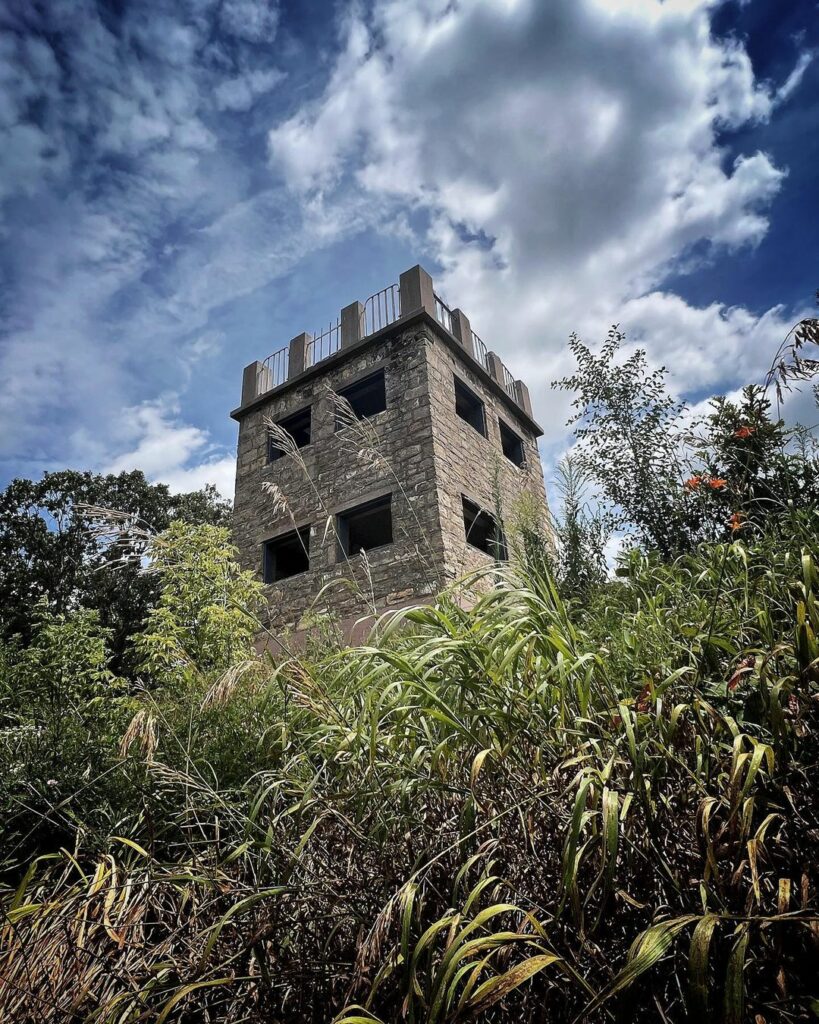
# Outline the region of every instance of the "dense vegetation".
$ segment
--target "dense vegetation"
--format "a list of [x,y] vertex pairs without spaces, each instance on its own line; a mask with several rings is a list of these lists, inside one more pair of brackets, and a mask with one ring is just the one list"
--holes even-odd
[[[366,646],[346,650],[326,629],[296,651],[280,636],[275,655],[258,656],[253,645],[263,612],[259,585],[237,567],[225,527],[176,522],[157,534],[139,533],[140,556],[158,596],[127,644],[128,679],[111,669],[109,632],[94,610],[36,605],[27,638],[6,640],[0,655],[4,928],[0,937],[0,1018],[47,1021],[413,1021],[798,1020],[817,1015],[819,779],[819,465],[811,445],[773,419],[765,395],[751,388],[739,404],[719,401],[706,421],[692,425],[637,355],[622,363],[615,335],[598,357],[576,342],[579,427],[589,439],[567,471],[567,496],[556,549],[532,528],[523,509],[507,523],[517,558],[441,594],[434,604],[379,623]],[[608,530],[632,529],[613,578],[600,561]],[[601,502],[587,510],[577,481],[594,484]],[[464,586],[481,595],[469,611],[458,600]]]
[[132,666],[127,663],[130,635],[139,629],[158,596],[155,577],[141,572],[141,548],[135,536],[126,550],[116,544],[102,543],[92,528],[91,511],[98,506],[114,510],[144,531],[161,532],[177,519],[194,524],[230,525],[230,507],[211,486],[196,492],[172,495],[166,485],[149,483],[141,471],[102,475],[68,470],[44,473],[40,480],[14,479],[0,494],[0,637],[17,637],[28,643],[39,617],[38,605],[62,614],[77,608],[98,612],[101,624],[109,630],[108,643],[117,671],[128,672]]

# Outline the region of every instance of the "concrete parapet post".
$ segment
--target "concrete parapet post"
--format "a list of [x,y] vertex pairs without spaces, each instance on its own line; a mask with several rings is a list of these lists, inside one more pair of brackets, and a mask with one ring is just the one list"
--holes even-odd
[[399,280],[401,311],[402,317],[423,308],[431,316],[435,318],[435,303],[434,288],[432,278],[419,264],[409,270],[402,273]]
[[515,380],[515,386],[518,403],[525,413],[531,418],[533,418],[533,411],[529,391],[527,385],[521,380]]
[[307,353],[308,345],[312,340],[312,335],[304,332],[291,339],[289,346],[288,380],[302,373],[308,367],[307,358]]
[[243,371],[241,401],[242,406],[249,404],[257,397],[269,389],[269,382],[270,374],[263,362],[257,360],[247,365]]
[[461,309],[457,308],[451,311],[452,330],[454,334],[468,354],[474,357],[474,347],[470,322]]
[[360,301],[355,301],[342,309],[340,317],[341,327],[341,348],[345,349],[359,341],[365,336],[365,311],[364,306]]
[[504,385],[504,368],[500,357],[495,353],[490,350],[487,354],[487,364],[490,375],[494,380],[502,386]]

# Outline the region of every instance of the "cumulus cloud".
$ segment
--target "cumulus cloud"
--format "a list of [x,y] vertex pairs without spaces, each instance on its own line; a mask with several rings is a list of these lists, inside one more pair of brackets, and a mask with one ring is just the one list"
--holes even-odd
[[756,79],[743,44],[711,35],[711,4],[682,0],[556,0],[547,4],[526,0],[454,4],[447,0],[378,0],[368,20],[353,11],[342,28],[344,44],[321,97],[269,131],[270,162],[296,195],[343,207],[355,196],[378,198],[422,217],[421,243],[444,271],[436,283],[519,375],[534,382],[536,410],[552,438],[559,435],[560,402],[547,392],[547,381],[565,370],[566,337],[573,328],[592,338],[615,320],[649,344],[650,355],[674,365],[682,390],[724,386],[757,369],[787,329],[788,312],[776,307],[762,315],[717,305],[697,310],[661,288],[671,271],[683,271],[700,260],[758,244],[768,229],[767,209],[786,175],[764,152],[741,153],[731,160],[720,144],[720,130],[766,120],[785,93],[797,86],[800,64],[780,90]]
[[790,327],[790,317],[782,306],[774,306],[759,317],[741,307],[728,307],[717,302],[705,307],[694,307],[672,293],[653,292],[627,302],[622,309],[622,320],[629,324],[631,341],[644,347],[650,346],[652,358],[668,368],[672,384],[677,391],[697,394],[707,390],[725,392],[737,383],[737,366],[747,381],[762,379],[769,369],[775,353]]
[[235,460],[233,455],[213,445],[207,432],[184,422],[179,417],[179,406],[175,396],[170,395],[124,410],[120,422],[122,433],[130,438],[132,446],[108,462],[104,468],[104,472],[115,473],[141,469],[151,481],[167,483],[173,493],[198,489],[208,484],[214,484],[223,496],[232,497],[235,473]]

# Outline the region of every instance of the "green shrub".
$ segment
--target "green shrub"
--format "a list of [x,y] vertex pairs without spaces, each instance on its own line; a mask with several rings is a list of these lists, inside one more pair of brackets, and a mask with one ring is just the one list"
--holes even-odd
[[124,683],[109,670],[108,631],[100,627],[96,612],[79,610],[67,615],[53,615],[42,602],[37,608],[31,641],[26,647],[16,640],[0,645],[0,810],[4,823],[4,858],[12,863],[35,851],[64,844],[73,845],[77,831],[107,832],[111,824],[110,805],[117,802],[116,746],[127,718],[124,714]]
[[[565,602],[543,566],[509,567],[469,611],[448,595],[383,624],[364,647],[270,660],[248,646],[241,576],[217,537],[219,572],[167,592],[175,654],[163,667],[157,660],[126,737],[134,802],[114,813],[108,841],[90,835],[72,857],[40,844],[46,857],[3,896],[7,925],[0,941],[1,1008],[11,1018],[125,1020],[393,1021],[666,1019],[787,1020],[807,1016],[815,999],[816,868],[819,548],[816,511],[802,509],[773,529],[696,547],[670,561],[635,550],[625,554],[616,576],[591,589],[588,602]],[[196,542],[177,530],[173,548],[203,561]],[[236,620],[202,613],[215,603],[237,610]]]

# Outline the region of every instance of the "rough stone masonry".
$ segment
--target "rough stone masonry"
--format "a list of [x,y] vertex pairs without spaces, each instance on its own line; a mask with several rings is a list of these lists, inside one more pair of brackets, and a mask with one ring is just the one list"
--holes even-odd
[[[342,311],[338,323],[318,339],[302,334],[264,363],[252,363],[244,370],[242,405],[231,414],[239,423],[234,529],[243,566],[259,574],[267,583],[271,630],[300,629],[329,612],[348,628],[360,617],[422,601],[454,579],[506,556],[503,522],[526,493],[530,511],[548,532],[546,496],[536,439],[543,433],[533,418],[527,390],[480,341],[461,310],[449,310],[436,294],[431,277],[418,265],[365,304],[353,303]],[[287,431],[271,440],[271,421]]]

